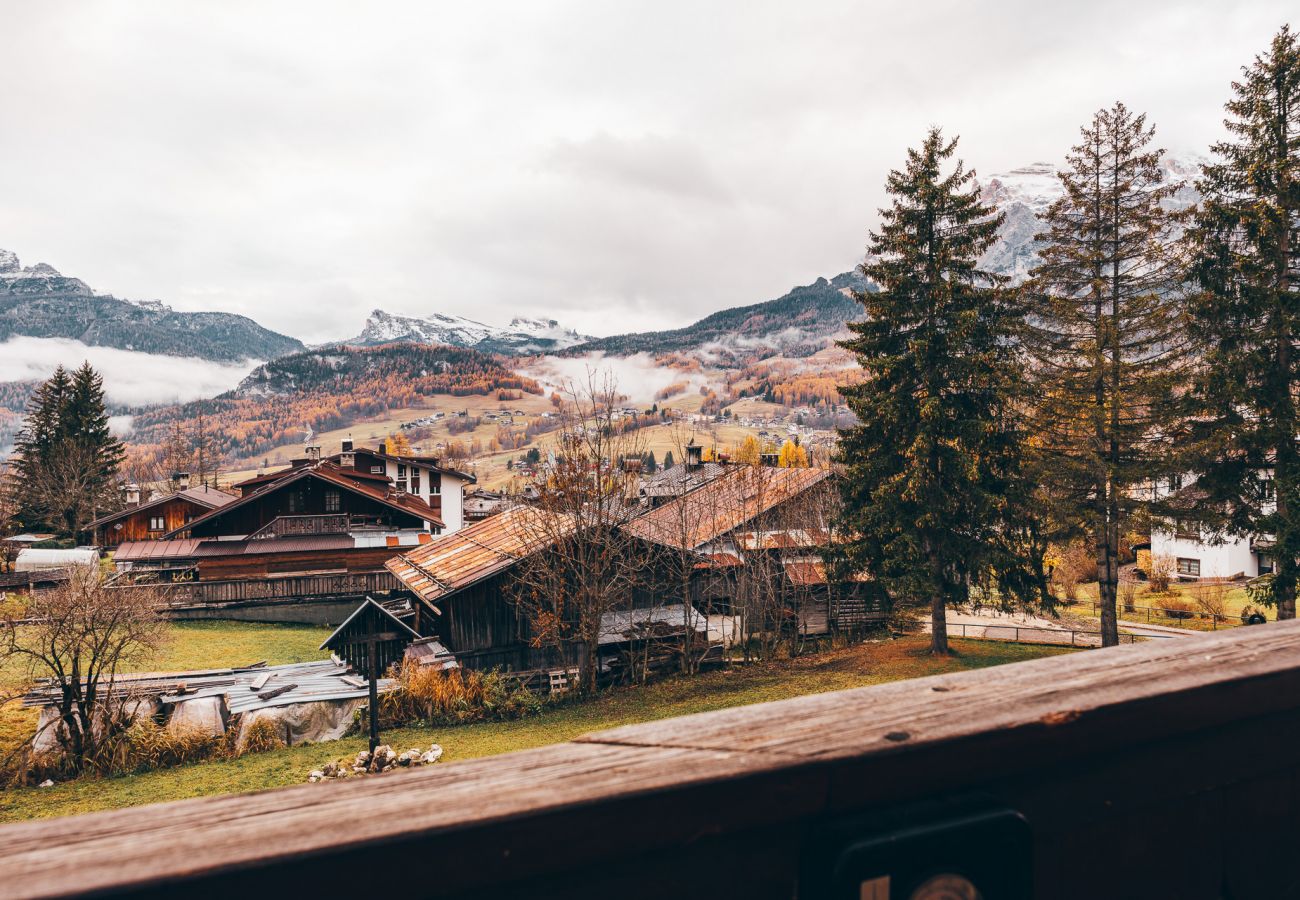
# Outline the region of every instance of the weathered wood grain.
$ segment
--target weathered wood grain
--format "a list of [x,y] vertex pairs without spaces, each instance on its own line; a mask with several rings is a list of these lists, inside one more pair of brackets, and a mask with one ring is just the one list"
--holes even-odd
[[[817,823],[931,797],[976,791],[1021,811],[1034,830],[1036,897],[1140,896],[1233,897],[1290,895],[1297,885],[1285,851],[1300,831],[1295,747],[1300,736],[1300,634],[1299,621],[1132,646],[692,716],[587,735],[573,743],[355,782],[313,785],[249,795],[205,799],[0,828],[0,894],[17,897],[99,894],[230,896],[232,892],[381,893],[405,896],[509,896],[587,896],[719,896],[730,885],[750,896],[794,896],[808,829]],[[1268,835],[1256,853],[1244,836]]]

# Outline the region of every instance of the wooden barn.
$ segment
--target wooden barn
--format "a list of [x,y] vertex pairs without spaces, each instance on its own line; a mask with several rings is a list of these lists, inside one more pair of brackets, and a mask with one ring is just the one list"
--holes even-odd
[[235,500],[235,496],[207,486],[189,487],[185,476],[173,481],[175,489],[170,493],[141,502],[138,490],[128,492],[128,505],[123,509],[92,521],[87,527],[88,542],[103,549],[112,549],[126,542],[159,540],[168,535],[184,535],[192,521]]
[[[630,591],[623,608],[609,614],[609,651],[641,630],[671,622],[695,622],[696,611],[709,642],[733,641],[738,635],[780,628],[811,636],[884,618],[884,603],[869,597],[870,584],[836,585],[829,584],[816,541],[829,538],[827,492],[833,489],[824,470],[737,467],[673,501],[634,514],[622,529],[642,547],[645,563],[640,587]],[[517,506],[391,560],[386,567],[432,614],[425,620],[465,667],[528,670],[575,664],[571,649],[534,646],[530,622],[512,598],[511,578],[519,562],[548,549],[544,535],[556,533],[539,520],[548,513],[530,506]],[[665,609],[672,611],[661,622],[649,611]],[[628,615],[627,628],[619,631],[619,615]],[[803,530],[789,527],[796,520],[811,526]]]

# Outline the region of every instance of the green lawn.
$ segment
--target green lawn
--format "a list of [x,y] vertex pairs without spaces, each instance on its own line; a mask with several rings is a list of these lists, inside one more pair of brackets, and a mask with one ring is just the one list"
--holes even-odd
[[[1066,648],[954,640],[955,657],[935,660],[927,654],[928,636],[915,636],[887,642],[871,643],[778,663],[740,667],[689,678],[671,678],[646,687],[614,689],[590,701],[568,703],[523,720],[436,728],[413,727],[386,732],[383,739],[398,748],[441,743],[447,761],[464,760],[565,741],[587,732],[620,725],[921,676],[972,669],[1069,652]],[[289,748],[234,760],[215,761],[132,776],[78,780],[43,789],[26,788],[0,792],[0,822],[72,814],[206,795],[246,792],[304,782],[309,769],[365,748],[365,738],[355,737],[333,742]],[[245,643],[236,634],[248,626],[210,626],[242,649],[228,661],[253,661],[243,653],[257,642]],[[209,635],[185,625],[186,634],[204,642]],[[286,652],[293,652],[288,635],[280,635]]]
[[[1252,604],[1244,583],[1233,583],[1220,586],[1190,582],[1173,582],[1168,593],[1151,593],[1147,585],[1141,584],[1134,599],[1135,611],[1124,613],[1122,596],[1119,604],[1121,621],[1142,624],[1154,624],[1196,630],[1216,630],[1240,625],[1240,615],[1244,607]],[[1098,596],[1098,585],[1094,582],[1077,586],[1077,604],[1064,607],[1062,611],[1087,620],[1095,629],[1098,617],[1094,605]],[[1199,615],[1198,596],[1201,592],[1222,593],[1224,612],[1230,620],[1213,622],[1209,617]],[[1189,618],[1172,618],[1159,611],[1171,600],[1185,601],[1198,613]],[[1261,611],[1270,621],[1276,618],[1276,611],[1260,607]]]

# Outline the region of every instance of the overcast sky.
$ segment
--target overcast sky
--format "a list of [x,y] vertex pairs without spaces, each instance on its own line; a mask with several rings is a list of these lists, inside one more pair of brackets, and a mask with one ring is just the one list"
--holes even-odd
[[1168,147],[1198,152],[1218,136],[1229,82],[1296,8],[1292,2],[895,2],[568,2],[466,3],[0,0],[0,244],[31,264],[42,260],[118,296],[248,314],[272,328],[312,341],[350,337],[373,307],[409,314],[454,313],[501,325],[515,315],[547,315],[594,334],[683,325],[719,308],[767,299],[856,263],[876,218],[884,175],[934,122],[961,136],[963,156],[985,175],[1037,160],[1057,161],[1091,112],[1118,99],[1149,113]]

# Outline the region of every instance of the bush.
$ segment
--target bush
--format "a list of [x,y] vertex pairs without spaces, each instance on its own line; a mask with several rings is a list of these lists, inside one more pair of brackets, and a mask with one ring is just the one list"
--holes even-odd
[[119,740],[111,742],[110,758],[103,761],[99,767],[101,771],[113,774],[136,773],[186,764],[223,754],[225,742],[223,737],[213,736],[197,729],[168,729],[148,717],[139,719],[122,732]]
[[1192,605],[1186,601],[1176,597],[1164,601],[1159,609],[1167,618],[1176,619],[1189,619],[1195,617],[1195,612]]
[[1202,616],[1216,620],[1225,618],[1227,604],[1226,600],[1228,591],[1227,585],[1217,582],[1203,582],[1196,586],[1193,594],[1196,608]]
[[[242,741],[232,754],[238,756],[269,751],[286,746],[285,742],[280,736],[275,723],[269,718],[261,717],[255,719],[243,730]],[[237,729],[232,729],[231,734],[239,733]]]
[[1157,594],[1168,593],[1175,569],[1175,560],[1167,555],[1152,556],[1148,577],[1150,593]]
[[380,698],[380,719],[385,728],[417,721],[432,724],[460,724],[480,721],[518,718],[539,711],[543,704],[542,699],[498,671],[482,672],[459,669],[442,670],[417,665],[408,661],[403,663],[396,674],[397,686]]

